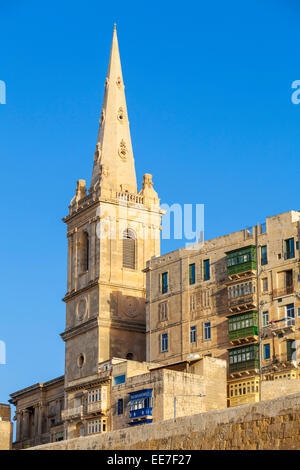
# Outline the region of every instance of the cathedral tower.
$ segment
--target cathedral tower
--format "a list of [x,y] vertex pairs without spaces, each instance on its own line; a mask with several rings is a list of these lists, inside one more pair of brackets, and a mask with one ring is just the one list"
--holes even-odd
[[92,380],[97,376],[98,364],[113,357],[127,358],[140,361],[145,360],[146,339],[145,332],[145,276],[143,270],[151,257],[160,254],[160,237],[161,211],[157,194],[153,188],[152,175],[144,174],[142,189],[138,192],[125,95],[116,28],[114,28],[111,51],[94,160],[91,183],[88,191],[84,180],[78,180],[76,192],[69,207],[69,214],[63,219],[67,226],[68,248],[68,269],[67,292],[64,298],[66,305],[66,328],[62,336],[66,347],[65,364],[65,387],[68,388],[79,381]]

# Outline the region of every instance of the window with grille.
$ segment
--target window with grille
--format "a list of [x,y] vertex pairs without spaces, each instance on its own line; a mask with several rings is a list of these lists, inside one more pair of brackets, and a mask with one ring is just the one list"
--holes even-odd
[[124,268],[135,269],[136,267],[136,241],[134,232],[130,229],[128,229],[124,231],[123,236],[123,266]]

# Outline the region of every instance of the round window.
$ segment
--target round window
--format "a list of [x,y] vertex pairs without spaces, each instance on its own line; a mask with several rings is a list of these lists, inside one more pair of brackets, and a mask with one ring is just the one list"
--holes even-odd
[[83,367],[85,360],[85,358],[83,354],[80,354],[77,360],[78,367],[81,368]]

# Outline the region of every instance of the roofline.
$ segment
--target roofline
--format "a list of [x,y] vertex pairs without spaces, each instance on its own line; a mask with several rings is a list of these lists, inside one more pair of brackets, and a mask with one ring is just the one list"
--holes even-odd
[[25,394],[34,390],[38,389],[47,388],[60,382],[64,382],[64,376],[60,376],[58,377],[50,380],[46,382],[41,382],[34,384],[30,386],[17,391],[11,394],[10,395],[10,396],[12,400],[9,400],[10,404],[14,398],[16,398],[20,395]]
[[203,360],[204,356],[202,357],[192,359],[188,359],[180,361],[174,363],[159,365],[157,367],[149,368],[149,371],[166,368],[171,368],[169,367],[174,366],[182,364],[188,364],[198,362],[202,360]]
[[[300,213],[300,210],[296,210],[292,209],[291,210],[268,216],[265,217],[265,222],[259,223],[242,228],[242,229],[220,235],[216,237],[208,239],[203,241],[197,253],[201,253],[202,249],[203,249],[205,253],[205,245],[210,242],[220,239],[224,237],[228,237],[231,235],[244,232],[245,230],[259,226],[266,222],[266,220],[271,218],[280,216],[286,214],[296,213]],[[154,256],[150,258],[151,259],[146,262],[150,265],[145,268],[145,272],[150,270],[152,266],[151,265],[152,261],[174,253],[179,253],[180,251],[184,252],[186,251],[186,247],[182,246],[182,247],[176,249],[169,252],[164,253],[158,256]],[[194,244],[194,246],[198,244],[196,241]]]

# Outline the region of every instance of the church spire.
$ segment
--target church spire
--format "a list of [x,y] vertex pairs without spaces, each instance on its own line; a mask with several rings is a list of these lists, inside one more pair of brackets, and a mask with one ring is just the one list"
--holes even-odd
[[112,43],[109,64],[105,86],[105,90],[101,115],[91,183],[91,188],[100,183],[101,190],[126,191],[137,194],[137,186],[135,169],[128,118],[126,102],[117,35],[116,24],[114,26]]

